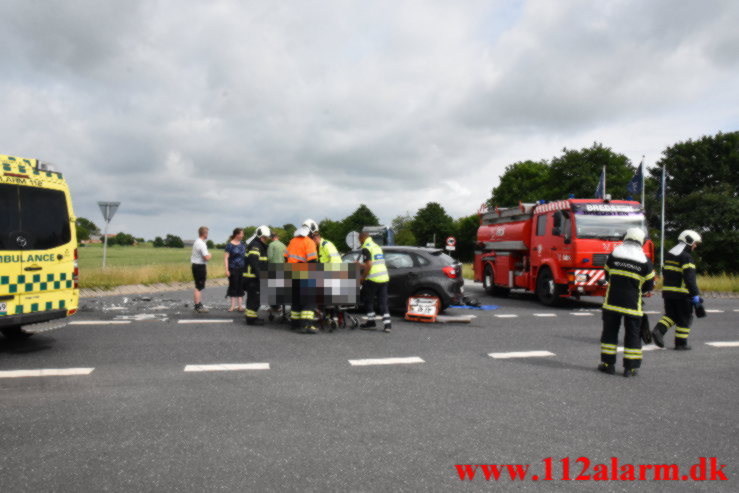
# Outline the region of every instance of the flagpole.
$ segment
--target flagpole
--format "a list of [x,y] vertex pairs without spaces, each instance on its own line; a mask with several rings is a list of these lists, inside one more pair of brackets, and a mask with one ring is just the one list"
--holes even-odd
[[664,262],[664,241],[665,233],[664,235],[665,225],[665,184],[665,164],[662,168],[661,189],[661,234],[660,257],[660,276],[664,275],[663,274]]

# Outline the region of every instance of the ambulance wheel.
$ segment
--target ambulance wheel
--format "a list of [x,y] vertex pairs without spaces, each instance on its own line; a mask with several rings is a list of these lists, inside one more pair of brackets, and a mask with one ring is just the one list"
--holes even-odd
[[550,268],[545,266],[539,272],[537,279],[536,295],[541,303],[548,306],[556,305],[560,300],[561,288],[556,284]]
[[0,331],[6,339],[11,340],[23,340],[28,338],[33,334],[23,331],[20,326],[12,326],[10,327],[0,328]]

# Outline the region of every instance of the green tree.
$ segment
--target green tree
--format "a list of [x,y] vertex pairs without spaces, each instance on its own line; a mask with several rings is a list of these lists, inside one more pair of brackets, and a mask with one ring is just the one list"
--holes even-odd
[[161,237],[157,236],[153,241],[153,247],[158,248],[165,247],[165,245],[164,241]]
[[694,253],[698,269],[703,272],[714,273],[724,272],[739,273],[739,257],[735,254],[739,248],[739,132],[730,132],[677,143],[665,149],[656,167],[650,170],[650,178],[647,184],[647,207],[651,228],[659,229],[661,203],[653,194],[659,187],[662,166],[666,171],[665,217],[665,251],[675,245],[678,234],[685,229],[694,229],[703,236],[703,242]]
[[[294,224],[289,223],[282,225],[282,229],[285,231],[286,235],[286,239],[288,240],[293,237],[294,233],[295,232],[297,228]],[[285,238],[281,241],[285,242]]]
[[184,248],[184,243],[182,239],[178,236],[170,234],[167,234],[164,240],[164,246],[171,248]]
[[500,182],[492,191],[492,196],[489,202],[491,206],[505,207],[518,205],[519,202],[534,202],[549,196],[549,167],[546,161],[534,161],[528,160],[515,163],[506,167],[504,174],[500,178]]
[[456,241],[456,250],[453,256],[464,262],[472,262],[474,255],[475,245],[477,241],[477,233],[480,223],[480,217],[476,214],[457,219],[454,223]]
[[127,233],[119,232],[115,237],[115,243],[122,246],[129,246],[134,244],[135,240],[133,236]]
[[340,221],[336,221],[326,218],[319,222],[319,229],[323,238],[327,239],[334,243],[337,249],[345,251],[344,249],[345,241],[345,233],[343,236],[343,226]]
[[76,220],[76,227],[83,227],[93,235],[100,235],[100,230],[95,223],[90,220],[83,217],[78,217]]
[[395,234],[395,242],[397,245],[414,246],[416,245],[416,238],[411,229],[413,218],[407,211],[405,214],[399,215],[392,220],[391,227]]
[[212,240],[208,239],[206,242],[206,245],[208,249],[213,249],[215,246],[214,242]]
[[454,233],[454,221],[446,212],[444,208],[437,202],[429,202],[426,206],[418,210],[411,224],[411,230],[418,241],[423,245],[433,241],[434,235],[436,235],[436,246],[444,241],[446,237]]

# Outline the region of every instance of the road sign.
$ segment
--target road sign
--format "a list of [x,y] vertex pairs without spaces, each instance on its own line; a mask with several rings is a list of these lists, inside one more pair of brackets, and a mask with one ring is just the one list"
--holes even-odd
[[121,202],[97,202],[103,215],[105,221],[107,222],[111,221],[119,206]]
[[451,236],[446,239],[446,245],[452,247],[454,247],[456,244],[456,239],[452,236]]
[[361,247],[359,240],[359,233],[355,231],[350,231],[347,235],[345,239],[347,245],[352,251]]

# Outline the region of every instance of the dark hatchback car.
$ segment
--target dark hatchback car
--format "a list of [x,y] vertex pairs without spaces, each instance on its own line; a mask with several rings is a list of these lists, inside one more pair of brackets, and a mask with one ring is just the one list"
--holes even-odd
[[[461,303],[463,296],[463,288],[462,265],[442,250],[430,248],[401,246],[383,246],[383,250],[390,277],[388,296],[389,307],[391,311],[400,311],[405,312],[407,307],[407,300],[410,296],[423,294],[439,296],[442,310],[453,304]],[[361,252],[356,250],[343,255],[343,262],[356,262]]]

